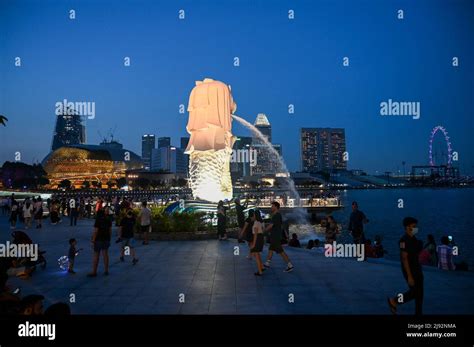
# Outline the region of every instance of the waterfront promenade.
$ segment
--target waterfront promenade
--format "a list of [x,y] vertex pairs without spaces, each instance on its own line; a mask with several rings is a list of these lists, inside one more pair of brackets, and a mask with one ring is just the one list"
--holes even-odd
[[[330,259],[321,254],[302,249],[285,248],[296,269],[291,273],[283,273],[284,262],[275,254],[271,270],[267,270],[262,278],[254,277],[255,263],[246,259],[247,247],[232,240],[220,242],[216,240],[153,242],[147,247],[137,242],[137,255],[140,260],[136,266],[132,266],[130,257],[123,263],[119,261],[119,244],[114,243],[116,227],[109,253],[111,258],[110,275],[105,277],[100,264],[98,278],[87,278],[86,274],[90,271],[92,254],[89,241],[92,230],[92,220],[80,220],[77,227],[70,227],[68,218],[61,225],[51,226],[47,220],[42,230],[28,229],[28,234],[46,253],[48,265],[44,271],[39,267],[30,280],[15,278],[8,280],[12,287],[21,286],[23,295],[36,293],[45,295],[45,306],[58,301],[68,301],[71,293],[75,295],[75,303],[71,303],[72,314],[390,314],[386,302],[386,296],[407,290],[398,262],[379,260],[360,262],[350,259]],[[472,314],[474,310],[474,273],[446,272],[428,268],[425,272],[425,314]],[[71,275],[59,269],[57,259],[68,252],[68,240],[71,236],[78,240],[78,248],[85,248],[76,258],[75,275]],[[0,243],[9,240],[10,231],[5,217],[0,217]],[[399,314],[413,314],[415,304],[409,303],[399,308]],[[234,255],[235,246],[240,246],[240,255]],[[294,303],[289,302],[290,293],[294,296]],[[180,302],[180,294],[184,294],[184,303]]]

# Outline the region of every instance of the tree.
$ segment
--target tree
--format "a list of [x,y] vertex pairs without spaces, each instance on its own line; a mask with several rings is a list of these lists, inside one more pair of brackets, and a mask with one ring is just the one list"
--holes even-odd
[[255,189],[255,188],[259,187],[260,184],[258,182],[254,181],[251,181],[247,184],[249,184],[251,188]]
[[127,185],[127,183],[126,178],[122,177],[118,179],[117,182],[117,186],[120,188],[122,188]]
[[67,190],[69,190],[71,188],[71,184],[72,185],[70,180],[65,179],[63,180],[58,184],[58,188],[63,188]]
[[91,185],[90,181],[85,180],[84,182],[83,180],[82,187],[82,188],[87,190],[88,189],[89,189]]
[[186,187],[187,185],[187,180],[183,178],[179,178],[177,181],[177,186],[182,187]]
[[318,174],[323,178],[326,183],[328,183],[330,180],[330,173],[327,171],[319,171]]
[[44,177],[39,177],[37,181],[37,185],[40,187],[48,185],[50,182],[48,178],[43,176]]
[[149,188],[150,186],[150,180],[146,178],[141,177],[136,180],[136,185],[142,189],[143,190],[145,190]]

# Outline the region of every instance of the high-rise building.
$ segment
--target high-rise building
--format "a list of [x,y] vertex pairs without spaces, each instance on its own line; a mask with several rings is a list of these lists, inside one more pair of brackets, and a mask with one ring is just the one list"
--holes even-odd
[[170,137],[159,137],[158,140],[158,148],[168,147],[171,146],[171,141]]
[[[271,124],[270,124],[266,115],[262,113],[259,113],[255,121],[254,125],[268,140],[270,143],[272,140],[272,135]],[[255,139],[256,142],[260,141],[261,140]]]
[[184,150],[186,149],[190,139],[190,137],[181,137],[180,142],[180,148]]
[[186,162],[184,152],[181,148],[177,148],[173,146],[169,146],[167,147],[163,147],[157,148],[152,150],[152,164],[151,169],[154,171],[162,171],[172,173],[186,174]]
[[183,152],[184,157],[185,173],[187,177],[189,174],[189,156],[188,154],[184,154],[184,152],[188,145],[190,138],[191,137],[181,137],[180,142],[180,148]]
[[[273,175],[279,172],[280,168],[278,159],[264,143],[261,139],[254,137],[252,140],[252,149],[256,151],[256,165],[250,167],[251,175]],[[272,132],[271,125],[266,115],[262,113],[258,114],[254,125],[271,144]],[[276,144],[272,144],[273,147],[281,157],[282,151],[281,145]]]
[[156,139],[155,135],[151,134],[146,134],[142,136],[142,162],[143,160],[145,170],[150,170],[151,168],[151,160],[152,150],[156,148]]
[[347,169],[347,162],[344,158],[344,154],[346,151],[345,130],[341,128],[301,128],[301,153],[302,171],[313,173],[320,171],[343,170]]
[[252,147],[252,137],[245,137],[237,136],[233,147],[234,153],[234,161],[231,161],[230,165],[231,175],[233,181],[240,178],[251,175],[251,170],[250,172],[251,164],[251,160],[255,158],[253,158],[253,153],[251,153]]
[[82,117],[73,110],[67,107],[63,113],[58,115],[57,116],[54,133],[53,134],[52,147],[52,151],[53,151],[63,146],[86,144],[86,138],[85,127],[82,120]]

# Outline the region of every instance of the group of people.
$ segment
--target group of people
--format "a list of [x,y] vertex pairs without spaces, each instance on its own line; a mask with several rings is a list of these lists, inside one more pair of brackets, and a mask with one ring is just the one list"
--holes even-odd
[[23,201],[19,201],[13,193],[10,197],[2,199],[2,210],[4,214],[9,214],[9,221],[11,230],[17,227],[18,222],[22,222],[24,224],[24,228],[28,229],[32,227],[32,221],[35,220],[37,230],[42,227],[43,211],[43,202],[40,196],[31,198],[26,197]]
[[[283,219],[280,210],[280,203],[274,200],[271,205],[271,220],[267,223],[264,222],[260,210],[256,209],[249,209],[247,219],[244,213],[245,208],[241,204],[239,199],[235,199],[236,207],[237,219],[239,227],[239,241],[247,242],[249,249],[249,259],[255,258],[257,267],[256,276],[262,276],[264,271],[271,267],[271,263],[274,253],[279,254],[287,265],[284,271],[289,272],[293,271],[294,267],[282,246],[283,236]],[[264,248],[265,238],[269,244],[267,257],[265,262],[262,261],[261,254]]]
[[[121,243],[120,254],[120,261],[124,263],[126,253],[132,256],[132,264],[136,265],[138,261],[136,254],[135,248],[134,231],[135,233],[138,218],[139,224],[139,230],[144,236],[143,245],[149,245],[148,235],[151,230],[151,211],[147,205],[147,201],[143,201],[141,205],[141,209],[136,217],[131,204],[125,203],[121,204],[119,217],[117,216],[116,224],[118,227],[118,234],[117,243]],[[98,203],[93,233],[91,239],[91,243],[94,254],[93,255],[92,270],[87,277],[96,277],[100,258],[102,254],[104,266],[104,275],[109,275],[109,256],[108,251],[111,241],[114,215],[110,210],[109,204]],[[75,250],[73,249],[68,253],[73,254]]]

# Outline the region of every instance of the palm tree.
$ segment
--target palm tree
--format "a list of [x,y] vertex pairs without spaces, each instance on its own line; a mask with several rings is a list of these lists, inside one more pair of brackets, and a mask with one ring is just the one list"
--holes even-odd
[[4,117],[6,116],[0,115],[0,124],[3,124],[1,125],[6,126],[6,122],[8,121],[8,118]]

